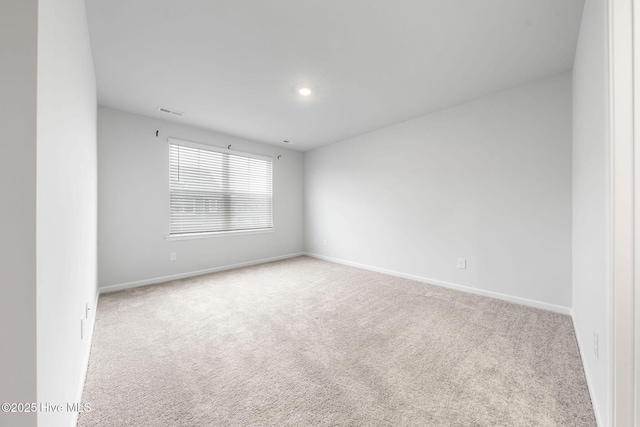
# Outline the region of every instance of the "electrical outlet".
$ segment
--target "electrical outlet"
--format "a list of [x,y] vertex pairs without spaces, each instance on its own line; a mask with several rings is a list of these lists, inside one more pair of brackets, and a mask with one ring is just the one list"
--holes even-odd
[[462,258],[458,258],[457,263],[457,268],[460,269],[466,269],[466,259]]
[[177,259],[177,253],[175,252],[171,252],[170,255],[170,261],[176,261]]
[[597,360],[598,358],[599,360],[599,338],[598,334],[594,331],[593,346],[594,354]]

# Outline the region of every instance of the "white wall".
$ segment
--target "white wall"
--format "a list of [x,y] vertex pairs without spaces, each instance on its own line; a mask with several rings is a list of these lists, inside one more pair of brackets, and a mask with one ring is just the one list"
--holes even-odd
[[[0,270],[2,274],[0,287],[0,402],[33,402],[36,398],[36,236],[35,232],[36,180],[36,116],[37,0],[3,0],[0,4],[0,97],[0,125],[4,140],[0,145],[0,221],[3,225],[0,253]],[[8,414],[0,412],[0,425],[23,426],[35,426],[36,415]]]
[[[293,254],[303,251],[303,166],[302,153],[282,148],[241,139],[205,130],[100,107],[98,115],[99,201],[99,282],[101,287],[127,284],[140,281],[147,283],[159,278]],[[164,241],[169,232],[168,165],[167,137],[172,137],[226,148],[230,143],[233,150],[250,152],[274,157],[273,186],[275,232],[271,233],[217,237],[193,240]],[[177,252],[177,261],[170,261],[170,252]],[[159,137],[154,136],[159,129]]]
[[[483,292],[497,293],[540,302],[540,306],[567,311],[571,304],[571,75],[565,74],[523,86],[305,153],[305,224],[307,250],[315,254],[446,283],[467,286]],[[467,269],[456,269],[456,258],[467,258]]]
[[[576,333],[583,353],[583,361],[590,386],[595,411],[601,426],[608,425],[609,411],[608,393],[609,389],[609,296],[608,292],[609,280],[609,178],[608,93],[607,2],[603,0],[586,0],[573,71],[573,226],[573,310]],[[594,332],[599,335],[599,358],[596,358],[593,348]]]
[[[85,303],[90,303],[92,310],[86,328],[87,334],[91,331],[97,292],[97,144],[96,132],[97,110],[95,79],[84,0],[47,0],[39,2],[38,21],[37,222],[37,355],[38,401],[64,405],[80,400],[89,351],[89,337],[80,340],[80,322],[85,313]],[[38,413],[38,424],[49,427],[74,425],[76,414],[67,411],[61,413],[43,412]]]

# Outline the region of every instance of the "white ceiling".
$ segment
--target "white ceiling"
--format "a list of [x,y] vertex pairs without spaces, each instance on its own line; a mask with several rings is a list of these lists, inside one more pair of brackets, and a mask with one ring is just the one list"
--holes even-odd
[[[533,80],[565,71],[572,67],[584,0],[86,0],[98,85],[99,103],[105,106],[200,127],[281,146],[284,139],[292,141],[290,148],[304,151],[402,121]],[[294,91],[301,84],[309,84],[316,93],[307,99]],[[186,113],[181,118],[156,111],[160,106]]]

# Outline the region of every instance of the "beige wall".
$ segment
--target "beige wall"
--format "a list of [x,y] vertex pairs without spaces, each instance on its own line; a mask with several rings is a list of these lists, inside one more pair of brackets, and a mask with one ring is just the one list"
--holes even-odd
[[[610,350],[609,315],[609,250],[610,246],[609,225],[609,202],[610,192],[608,100],[607,1],[602,0],[586,0],[573,70],[573,133],[572,156],[572,194],[573,286],[573,315],[577,338],[582,352],[583,361],[596,416],[601,426],[605,426],[609,417],[609,356]],[[594,349],[595,335],[598,341],[598,355]]]
[[[571,74],[563,74],[492,95],[305,153],[305,181],[306,249],[319,255],[407,275],[411,277],[539,307],[568,313],[571,306]],[[457,269],[457,258],[467,259],[467,269]]]
[[[3,133],[3,141],[0,145],[0,221],[2,225],[2,243],[0,247],[0,268],[2,275],[0,282],[0,375],[0,402],[36,402],[36,112],[37,0],[3,0],[0,4],[0,99],[0,127]],[[0,411],[0,425],[23,426],[36,426],[36,414],[7,414]]]
[[[101,287],[151,283],[194,272],[295,254],[303,251],[303,164],[302,153],[283,148],[251,141],[197,128],[100,107],[98,116],[99,202],[99,282]],[[230,143],[233,149],[274,157],[273,176],[274,222],[275,232],[244,235],[229,235],[191,240],[166,241],[169,231],[169,190],[168,137],[226,148]],[[170,261],[170,252],[177,252],[177,261]]]

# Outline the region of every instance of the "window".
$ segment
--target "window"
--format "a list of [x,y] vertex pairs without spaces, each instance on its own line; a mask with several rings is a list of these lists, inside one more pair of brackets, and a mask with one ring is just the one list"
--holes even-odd
[[185,236],[210,233],[273,230],[272,184],[272,159],[267,157],[221,149],[213,147],[169,138],[170,160],[170,236]]

